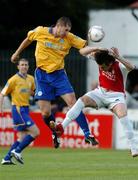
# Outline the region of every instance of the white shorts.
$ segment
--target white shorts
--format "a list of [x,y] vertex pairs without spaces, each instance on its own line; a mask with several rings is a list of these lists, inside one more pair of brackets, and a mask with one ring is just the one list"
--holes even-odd
[[122,92],[108,91],[105,89],[101,87],[99,87],[95,89],[91,91],[90,91],[84,95],[88,96],[95,101],[98,107],[99,108],[103,107],[107,107],[107,108],[111,109],[116,105],[122,103],[126,105],[126,101],[125,94]]

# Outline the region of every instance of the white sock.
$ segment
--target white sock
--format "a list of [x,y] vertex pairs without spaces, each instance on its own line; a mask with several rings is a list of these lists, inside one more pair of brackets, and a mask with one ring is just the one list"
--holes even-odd
[[134,136],[133,127],[131,122],[126,115],[125,117],[121,118],[120,117],[120,121],[122,125],[125,132],[127,138],[129,142],[131,147],[134,145]]
[[63,128],[65,129],[65,127],[67,127],[70,122],[78,117],[82,110],[85,106],[84,102],[80,99],[77,100],[77,101],[69,111],[68,111],[64,120],[62,123]]

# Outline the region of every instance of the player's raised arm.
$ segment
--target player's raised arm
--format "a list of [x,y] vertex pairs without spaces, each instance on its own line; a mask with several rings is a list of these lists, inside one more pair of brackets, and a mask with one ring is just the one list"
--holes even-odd
[[136,68],[136,66],[128,61],[123,57],[120,55],[118,49],[114,47],[112,47],[110,53],[120,62],[129,70],[127,71],[130,71]]
[[15,52],[15,54],[14,52],[12,56],[11,57],[11,62],[16,63],[19,58],[20,54],[24,49],[30,45],[32,41],[31,41],[27,38],[25,38],[19,46],[18,48]]

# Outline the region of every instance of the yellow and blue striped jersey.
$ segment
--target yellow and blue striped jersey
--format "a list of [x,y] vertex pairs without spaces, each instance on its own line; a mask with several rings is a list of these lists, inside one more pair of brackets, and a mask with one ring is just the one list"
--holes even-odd
[[36,90],[35,89],[34,77],[28,74],[26,78],[23,78],[20,74],[16,73],[18,74],[13,75],[7,82],[5,86],[1,92],[1,94],[6,95],[10,94],[12,99],[12,105],[21,106],[28,106],[29,104],[29,99],[32,91]]
[[75,35],[69,32],[64,38],[58,37],[54,37],[54,36],[51,31],[53,29],[50,27],[46,27],[38,26],[37,28],[28,32],[28,36],[27,36],[30,41],[37,41],[35,53],[36,61],[36,66],[40,68],[48,73],[50,73],[56,70],[59,70],[64,68],[64,57],[68,54],[71,47],[76,47],[74,48],[80,49],[84,47],[86,43],[86,41]]

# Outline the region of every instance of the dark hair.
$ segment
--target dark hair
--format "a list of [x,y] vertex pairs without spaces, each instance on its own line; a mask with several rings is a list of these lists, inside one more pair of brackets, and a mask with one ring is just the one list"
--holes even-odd
[[96,60],[97,64],[102,65],[102,64],[109,65],[109,64],[114,62],[115,60],[115,58],[111,55],[110,55],[108,50],[100,50],[96,52],[94,56],[95,58],[95,62]]
[[68,26],[72,27],[72,25],[71,21],[68,17],[64,17],[64,16],[60,18],[59,18],[56,23],[57,24],[63,25],[65,26],[69,25]]
[[17,65],[19,65],[21,61],[23,61],[28,62],[29,65],[29,62],[28,59],[24,58],[22,58],[18,60]]

